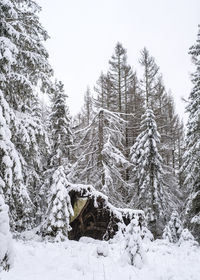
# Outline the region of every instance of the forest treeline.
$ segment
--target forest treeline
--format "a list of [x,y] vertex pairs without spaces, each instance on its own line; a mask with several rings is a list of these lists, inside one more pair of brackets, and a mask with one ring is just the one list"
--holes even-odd
[[[0,232],[6,216],[1,213],[6,211],[5,203],[9,208],[9,216],[11,231],[16,234],[38,226],[41,233],[65,238],[70,228],[70,216],[73,212],[67,187],[71,183],[90,184],[106,195],[113,206],[145,210],[148,226],[155,238],[162,236],[163,230],[170,218],[173,210],[177,210],[181,219],[199,241],[200,234],[200,38],[200,32],[189,52],[196,68],[192,76],[193,88],[190,94],[186,109],[188,113],[187,132],[175,110],[173,95],[166,90],[160,69],[154,58],[145,47],[141,52],[139,60],[143,76],[138,78],[136,69],[129,65],[127,51],[121,43],[117,43],[108,64],[108,71],[101,74],[92,91],[88,88],[85,94],[83,107],[80,113],[72,119],[70,115],[63,83],[56,80],[48,60],[48,53],[43,44],[48,35],[41,25],[38,16],[40,8],[34,1],[3,0],[0,4],[0,195]],[[49,96],[50,106],[40,100],[41,91]]]

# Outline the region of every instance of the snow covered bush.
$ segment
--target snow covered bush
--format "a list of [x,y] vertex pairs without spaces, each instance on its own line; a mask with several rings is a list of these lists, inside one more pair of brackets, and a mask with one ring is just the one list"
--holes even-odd
[[52,176],[52,182],[49,193],[48,202],[48,207],[45,220],[42,226],[43,235],[52,236],[54,241],[64,241],[68,237],[68,233],[71,229],[70,225],[70,215],[73,215],[73,211],[69,194],[68,195],[67,187],[69,184],[66,178],[64,171],[64,167],[60,165],[54,172]]
[[125,238],[125,250],[127,254],[128,259],[128,263],[138,268],[142,268],[144,261],[145,257],[144,252],[142,246],[141,239],[140,228],[138,219],[133,219],[127,227],[126,229]]
[[194,237],[188,229],[184,229],[181,234],[178,244],[180,246],[184,245],[197,246],[198,244],[197,240],[196,242]]
[[163,238],[166,239],[170,242],[174,243],[178,242],[178,241],[183,230],[182,223],[179,217],[179,215],[177,211],[173,211],[169,222],[168,223],[165,227],[163,234]]
[[146,226],[142,226],[140,230],[140,234],[143,242],[149,242],[154,240],[153,234],[151,232]]
[[117,223],[118,230],[117,231],[112,240],[110,240],[110,243],[119,243],[124,242],[124,240],[126,233],[127,227],[126,225],[130,223],[130,221],[134,220],[135,218],[138,222],[139,228],[139,232],[142,242],[150,242],[154,240],[153,234],[151,232],[147,227],[147,225],[144,213],[142,210],[135,210],[127,208],[116,208],[115,212],[116,211],[119,211],[122,215],[120,222]]
[[13,263],[13,256],[12,241],[9,226],[8,207],[4,202],[3,196],[0,190],[0,272],[2,269],[8,271],[11,267]]

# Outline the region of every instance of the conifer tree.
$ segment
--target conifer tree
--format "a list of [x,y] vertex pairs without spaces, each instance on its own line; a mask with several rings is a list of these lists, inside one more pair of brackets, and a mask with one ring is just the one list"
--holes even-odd
[[92,118],[93,112],[92,99],[90,89],[88,86],[84,96],[84,109],[86,113],[86,126],[88,126]]
[[[118,115],[125,120],[124,125],[124,132],[125,136],[123,142],[123,147],[121,151],[124,155],[127,161],[129,160],[129,149],[132,144],[132,135],[131,130],[129,127],[130,121],[132,120],[132,116],[133,112],[129,110],[133,107],[133,95],[137,95],[135,88],[136,88],[135,81],[136,83],[136,74],[132,70],[131,66],[127,64],[127,58],[126,51],[123,47],[121,43],[117,43],[114,54],[109,61],[110,68],[107,74],[105,75],[102,73],[97,83],[95,90],[97,93],[97,97],[95,101],[95,106],[98,110],[102,108],[114,112],[123,113]],[[129,168],[124,170],[122,176],[127,183],[129,179]]]
[[187,124],[186,147],[186,152],[184,156],[185,162],[183,166],[184,172],[186,175],[185,184],[190,192],[186,212],[186,218],[188,227],[191,231],[195,238],[200,242],[200,25],[196,43],[190,48],[190,53],[192,57],[196,70],[192,77],[192,81],[194,85],[189,97],[189,103],[186,109],[189,115]]
[[104,109],[100,109],[93,119],[89,126],[79,131],[76,131],[76,135],[80,133],[81,135],[81,141],[76,144],[77,150],[77,160],[73,166],[69,178],[74,182],[91,184],[98,190],[102,191],[107,194],[111,202],[117,205],[125,205],[127,190],[128,192],[128,185],[124,180],[122,174],[122,170],[130,165],[120,150],[122,148],[123,136],[123,127],[124,121],[116,114]]
[[40,24],[37,14],[40,10],[40,7],[34,1],[24,0],[20,1],[14,0],[12,1],[8,0],[1,3],[1,16],[0,23],[1,21],[0,42],[1,40],[0,49],[0,55],[2,74],[2,81],[0,88],[3,92],[10,106],[16,110],[25,112],[30,110],[34,96],[33,87],[40,85],[41,89],[45,91],[48,88],[52,86],[49,78],[52,74],[52,70],[48,62],[48,54],[41,42],[45,41],[48,37],[47,33]]
[[41,221],[43,213],[40,207],[40,189],[42,185],[44,180],[43,175],[48,166],[48,158],[50,157],[51,151],[50,139],[49,138],[48,124],[43,117],[42,105],[40,101],[37,95],[34,101],[31,115],[31,120],[32,120],[27,129],[33,137],[32,138],[32,142],[30,151],[26,160],[28,167],[25,172],[24,176],[26,180],[26,185],[28,189],[30,197],[33,203],[34,207],[34,225],[38,225]]
[[9,205],[11,225],[13,230],[19,230],[26,229],[29,225],[30,215],[32,211],[32,205],[30,201],[29,195],[26,188],[23,176],[22,165],[22,159],[20,154],[17,150],[15,146],[12,141],[12,134],[10,128],[11,122],[16,120],[15,116],[8,104],[4,98],[3,94],[0,90],[0,161],[1,165],[0,172],[0,179],[6,203]]
[[[10,168],[14,171],[8,176],[12,185],[4,189],[5,198],[6,202],[9,206],[12,229],[16,229],[21,230],[34,225],[31,221],[34,217],[33,211],[34,205],[31,203],[30,196],[34,201],[35,191],[40,186],[40,175],[47,164],[45,159],[47,156],[42,149],[47,146],[47,136],[44,128],[38,118],[36,119],[32,110],[37,99],[35,87],[39,87],[43,91],[50,91],[51,87],[51,83],[50,78],[52,74],[52,70],[48,62],[48,54],[42,43],[48,38],[47,34],[39,22],[37,14],[41,8],[33,1],[25,0],[19,1],[11,0],[1,2],[0,9],[1,16],[0,23],[0,55],[1,77],[0,89],[2,96],[2,100],[6,99],[10,112],[10,117],[9,122],[7,116],[7,129],[9,129],[9,133],[6,140],[10,147],[10,154],[12,152],[11,162],[15,159]],[[5,169],[5,164],[0,172],[4,173]],[[6,113],[3,109],[4,119]]]
[[159,68],[156,64],[154,59],[151,55],[150,57],[149,51],[145,48],[141,51],[141,55],[140,64],[143,66],[144,70],[143,78],[142,83],[143,92],[145,93],[146,101],[147,106],[150,106],[153,110],[153,97],[155,93],[155,89],[157,84],[157,80]]
[[109,60],[110,67],[110,72],[111,80],[113,84],[115,91],[117,103],[116,101],[116,108],[117,112],[122,112],[122,102],[124,91],[124,83],[123,76],[124,68],[126,60],[126,51],[123,47],[121,43],[118,42],[116,45],[115,50],[115,52],[111,58],[110,62]]
[[194,237],[191,233],[186,227],[182,232],[178,243],[179,246],[183,246],[187,245],[185,246],[189,245],[190,249],[193,246],[198,246],[198,242],[196,241]]
[[64,241],[68,237],[68,233],[71,229],[70,224],[70,215],[73,216],[73,210],[71,205],[71,201],[68,193],[67,188],[69,186],[69,182],[66,178],[65,171],[63,166],[59,166],[54,172],[51,179],[51,184],[50,188],[48,192],[48,206],[47,211],[45,216],[45,220],[41,228],[43,235],[51,236],[56,241]]
[[145,47],[141,52],[141,56],[140,63],[143,67],[144,69],[144,73],[142,83],[143,90],[145,94],[147,107],[148,106],[150,106],[153,110],[153,97],[155,93],[155,89],[157,84],[157,80],[159,67],[156,64],[154,58],[150,55],[148,50]]
[[106,74],[101,73],[101,74],[95,85],[94,89],[97,94],[97,97],[95,101],[95,105],[97,108],[101,108],[106,109],[112,111],[116,111],[116,99],[114,87],[113,83],[111,79],[111,75],[109,72]]
[[138,268],[142,268],[145,259],[145,255],[142,247],[142,243],[141,239],[139,222],[137,218],[134,219],[133,218],[128,226],[127,226],[125,234],[125,249],[127,253],[128,257],[128,263]]
[[[66,103],[66,96],[64,90],[64,85],[60,82],[55,81],[55,83],[51,101],[52,101],[51,107],[51,111],[49,117],[49,136],[51,143],[51,149],[47,167],[43,175],[43,182],[38,194],[37,205],[39,205],[39,211],[44,213],[48,207],[48,203],[46,199],[46,194],[51,187],[51,191],[55,183],[53,178],[55,174],[65,176],[70,172],[72,155],[71,152],[71,148],[73,141],[72,133],[71,128],[71,122],[68,107]],[[60,194],[60,192],[57,193]]]
[[126,113],[128,106],[128,95],[127,97],[128,90],[133,79],[133,73],[131,68],[127,63],[127,52],[124,48],[121,43],[118,42],[115,47],[115,51],[110,60],[109,59],[110,68],[108,74],[110,79],[112,83],[112,87],[115,98],[114,103],[115,101],[115,106],[114,111]]
[[133,197],[133,202],[134,206],[140,209],[144,210],[147,216],[149,227],[155,238],[161,235],[162,228],[165,222],[166,198],[166,194],[164,188],[163,174],[162,163],[162,159],[158,151],[158,145],[160,140],[160,136],[157,130],[155,119],[152,109],[147,109],[143,117],[141,124],[141,129],[142,131],[137,138],[132,151],[132,163],[134,164],[134,168],[133,172],[134,176],[134,188],[137,188],[137,194],[139,195]]
[[55,90],[53,94],[52,103],[52,111],[50,115],[50,121],[52,140],[52,152],[51,165],[54,166],[58,166],[62,164],[67,164],[69,160],[70,156],[70,146],[71,146],[73,142],[72,133],[70,125],[70,121],[69,110],[66,103],[66,99],[67,95],[65,95],[64,90],[64,85],[60,82],[56,82],[55,85]]
[[177,211],[173,211],[171,216],[170,220],[165,227],[163,234],[163,238],[168,240],[168,241],[173,243],[177,243],[180,237],[183,230],[182,222],[181,221],[179,215]]
[[128,124],[127,122],[127,127],[128,133],[127,131],[128,141],[128,147],[130,150],[130,148],[135,142],[136,138],[139,134],[140,132],[140,128],[141,118],[144,113],[144,97],[142,93],[136,72],[133,73],[133,78],[127,93],[127,111],[126,109]]

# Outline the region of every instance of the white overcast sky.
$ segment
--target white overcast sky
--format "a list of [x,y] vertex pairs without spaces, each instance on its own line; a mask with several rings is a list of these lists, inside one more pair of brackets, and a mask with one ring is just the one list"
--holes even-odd
[[115,45],[119,40],[127,50],[129,64],[135,69],[139,69],[138,60],[140,56],[140,50],[145,46],[149,49],[150,53],[155,59],[163,75],[166,88],[171,91],[175,98],[177,111],[183,116],[185,104],[181,101],[181,97],[187,98],[191,89],[190,74],[194,69],[188,51],[189,47],[194,43],[197,37],[198,25],[200,22],[200,0],[56,0],[36,0],[42,8],[40,15],[41,22],[51,37],[45,45],[50,55],[50,62],[54,69],[55,75],[58,79],[62,80],[65,85],[65,90],[69,97],[68,102],[70,108],[70,112],[74,114],[78,112],[83,103],[83,96],[88,84],[93,91],[93,87],[101,72],[108,70],[108,61],[113,53]]

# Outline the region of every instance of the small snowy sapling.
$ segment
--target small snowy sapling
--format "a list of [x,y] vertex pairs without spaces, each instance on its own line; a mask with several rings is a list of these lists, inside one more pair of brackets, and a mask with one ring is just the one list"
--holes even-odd
[[177,243],[180,237],[183,230],[182,223],[179,217],[179,215],[177,211],[173,211],[171,216],[170,220],[166,226],[163,233],[163,238],[167,240],[172,243]]
[[192,235],[190,231],[187,228],[183,230],[180,237],[178,244],[179,246],[186,245],[193,246],[197,246],[198,244],[197,240],[196,242],[194,236]]
[[68,237],[68,233],[71,229],[70,224],[70,216],[73,216],[73,209],[72,209],[70,197],[67,190],[67,186],[69,185],[68,181],[67,181],[63,166],[59,166],[54,172],[52,178],[52,183],[49,194],[48,207],[45,223],[42,226],[42,230],[44,235],[52,236],[54,241],[64,241]]
[[133,219],[127,227],[125,235],[125,250],[127,254],[128,258],[128,263],[138,268],[142,268],[144,261],[145,258],[144,253],[141,242],[141,238],[139,222],[138,219]]

